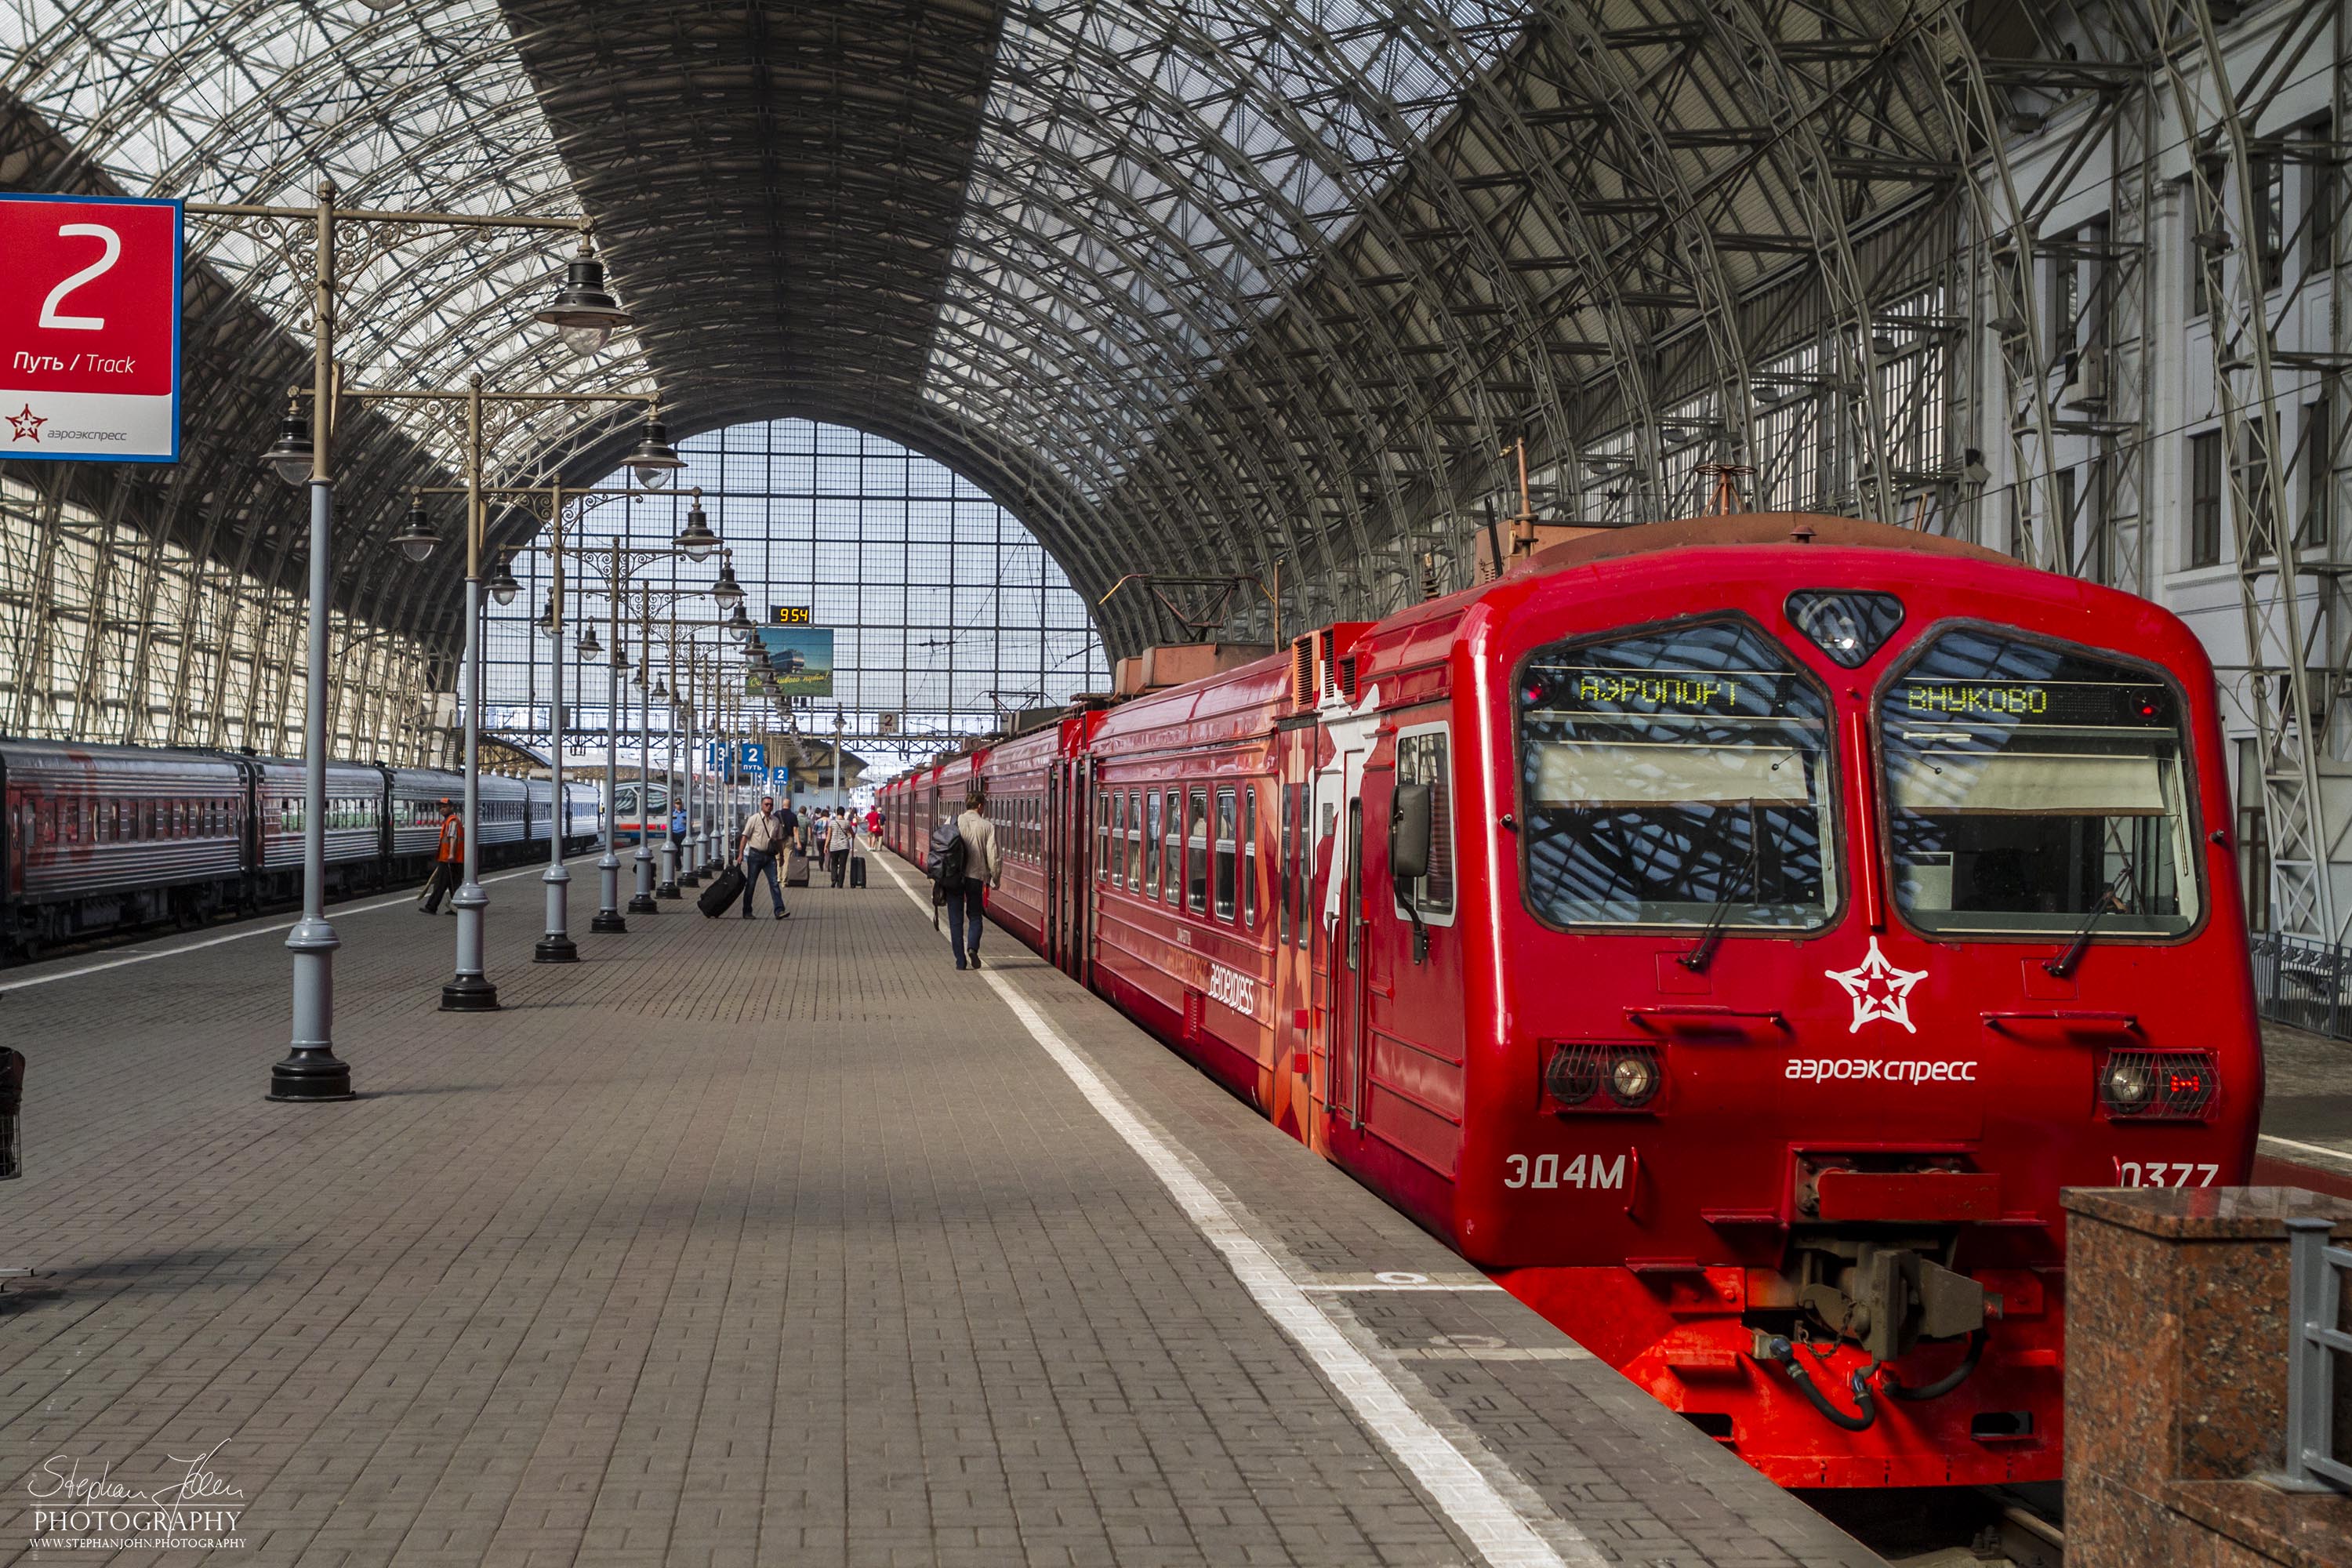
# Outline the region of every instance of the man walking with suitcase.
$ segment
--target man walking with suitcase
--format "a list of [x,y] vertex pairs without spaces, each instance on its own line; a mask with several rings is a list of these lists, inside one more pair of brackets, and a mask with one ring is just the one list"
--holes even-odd
[[764,873],[773,903],[773,918],[780,921],[788,917],[776,871],[778,858],[791,842],[791,831],[775,814],[773,796],[762,796],[759,810],[747,820],[742,837],[744,886],[741,919],[751,920],[753,900],[760,879]]

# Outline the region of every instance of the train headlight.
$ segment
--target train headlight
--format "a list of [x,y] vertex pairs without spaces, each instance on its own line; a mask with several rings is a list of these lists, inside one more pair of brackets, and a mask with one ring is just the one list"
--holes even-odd
[[1664,1086],[1665,1069],[1658,1047],[1645,1043],[1622,1045],[1578,1042],[1548,1043],[1549,1056],[1543,1066],[1543,1092],[1551,1110],[1589,1114],[1637,1111],[1652,1105]]
[[1631,1109],[1646,1103],[1656,1092],[1659,1078],[1656,1063],[1645,1053],[1629,1053],[1617,1057],[1610,1068],[1609,1092],[1619,1105]]
[[1552,1099],[1562,1106],[1578,1106],[1589,1101],[1599,1091],[1601,1077],[1599,1059],[1590,1050],[1572,1046],[1563,1046],[1555,1050],[1546,1073],[1546,1089]]
[[2101,1108],[2111,1119],[2146,1121],[2199,1121],[2209,1117],[2218,1098],[2218,1074],[2211,1054],[2202,1051],[2162,1050],[2122,1050],[2110,1053],[2100,1068],[2097,1084]]

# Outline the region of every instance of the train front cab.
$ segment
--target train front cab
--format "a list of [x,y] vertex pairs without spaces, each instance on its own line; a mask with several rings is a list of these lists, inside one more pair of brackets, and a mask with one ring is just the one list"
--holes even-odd
[[[1385,624],[1358,651],[1361,701],[1328,717],[1316,794],[1322,923],[1313,959],[1318,1143],[1643,1387],[1786,1486],[1978,1484],[2055,1479],[2061,1457],[2063,1186],[2228,1184],[2246,1179],[2263,1080],[2210,669],[2192,636],[2155,605],[1945,542],[1821,518],[1805,552],[1711,545],[1507,579],[1479,600]],[[1432,821],[1424,875],[1394,884],[1389,828],[1402,781],[1427,785],[1407,816]],[[1707,519],[1716,532],[1785,543],[1791,519]]]

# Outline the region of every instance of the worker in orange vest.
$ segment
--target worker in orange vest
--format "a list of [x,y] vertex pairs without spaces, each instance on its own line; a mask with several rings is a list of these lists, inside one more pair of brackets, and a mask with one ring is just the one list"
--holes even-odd
[[[444,813],[434,870],[419,899],[419,911],[430,916],[438,912],[443,895],[453,892],[461,885],[465,853],[465,831],[463,818],[446,797],[439,804]],[[453,915],[457,912],[453,903],[448,912]]]

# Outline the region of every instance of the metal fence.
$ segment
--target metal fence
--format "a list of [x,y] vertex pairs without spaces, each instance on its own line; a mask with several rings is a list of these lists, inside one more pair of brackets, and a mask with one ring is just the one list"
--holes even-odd
[[2337,1038],[2352,1038],[2352,996],[2347,996],[2347,981],[2352,981],[2352,952],[2344,945],[2279,933],[2255,932],[2251,946],[2260,1010],[2264,1018]]
[[2352,1376],[2339,1377],[2339,1358],[2352,1358],[2352,1332],[2346,1331],[2344,1275],[2352,1269],[2352,1249],[2331,1246],[2331,1222],[2315,1217],[2290,1217],[2286,1222],[2290,1234],[2289,1340],[2285,1484],[2293,1489],[2317,1490],[2330,1488],[2352,1493],[2352,1464],[2344,1461],[2347,1450],[2352,1450]]

